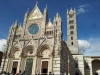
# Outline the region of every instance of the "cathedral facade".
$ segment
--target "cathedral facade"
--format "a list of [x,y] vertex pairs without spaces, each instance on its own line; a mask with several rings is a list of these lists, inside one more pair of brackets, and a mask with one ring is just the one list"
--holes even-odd
[[[41,12],[39,8],[38,9],[38,4],[36,4],[33,10],[29,14],[29,10],[25,13],[23,25],[22,27],[21,24],[18,24],[18,21],[14,21],[16,22],[11,26],[8,37],[7,43],[2,61],[1,68],[0,66],[0,71],[13,72],[14,74],[20,72],[18,71],[24,72],[25,70],[25,75],[34,75],[37,73],[42,74],[46,74],[50,72],[54,74],[55,75],[65,75],[63,74],[70,75],[99,75],[100,71],[99,59],[100,57],[84,57],[83,54],[79,54],[79,49],[78,45],[77,32],[76,14],[76,10],[71,8],[66,14],[67,16],[67,44],[62,38],[62,21],[60,15],[57,13],[54,18],[53,23],[49,20],[48,22],[48,12],[47,5],[44,9],[43,15]],[[93,66],[91,62],[95,63],[94,64]],[[93,61],[94,60],[96,61]],[[98,65],[95,65],[96,64]],[[96,66],[98,67],[95,67]]]

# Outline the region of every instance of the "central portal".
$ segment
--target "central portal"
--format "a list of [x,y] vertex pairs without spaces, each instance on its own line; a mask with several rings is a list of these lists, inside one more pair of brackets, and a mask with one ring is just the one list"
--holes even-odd
[[32,75],[32,69],[33,63],[33,59],[29,58],[31,59],[27,59],[26,62],[25,75]]
[[41,71],[42,75],[47,75],[48,71],[48,61],[42,61],[42,66]]

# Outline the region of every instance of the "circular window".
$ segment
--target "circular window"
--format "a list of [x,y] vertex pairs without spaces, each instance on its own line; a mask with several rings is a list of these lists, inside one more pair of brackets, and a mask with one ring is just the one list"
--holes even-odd
[[29,50],[29,53],[32,54],[33,52],[33,50]]
[[39,29],[38,25],[36,24],[32,24],[29,28],[29,33],[33,35],[37,33]]

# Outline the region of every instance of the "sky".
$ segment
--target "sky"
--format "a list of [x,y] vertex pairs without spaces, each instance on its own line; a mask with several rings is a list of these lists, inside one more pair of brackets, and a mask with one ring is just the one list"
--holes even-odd
[[8,35],[9,30],[11,25],[17,20],[18,20],[19,25],[20,23],[23,24],[23,21],[25,13],[28,9],[29,8],[30,13],[34,7],[36,3],[36,1],[38,1],[38,6],[41,12],[43,13],[44,9],[46,6],[47,3],[49,17],[51,20],[52,23],[53,21],[53,19],[57,12],[60,14],[62,21],[63,35],[63,39],[67,41],[67,14],[66,16],[67,9],[70,10],[72,6],[72,9],[76,8],[77,23],[78,39],[79,46],[79,50],[86,56],[100,56],[100,14],[100,0],[4,0],[0,0],[0,50],[2,51],[4,50],[4,46],[6,43]]

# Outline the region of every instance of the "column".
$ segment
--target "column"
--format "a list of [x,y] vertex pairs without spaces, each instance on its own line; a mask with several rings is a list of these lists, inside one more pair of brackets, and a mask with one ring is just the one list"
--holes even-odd
[[20,68],[21,72],[24,72],[25,68],[26,60],[26,58],[22,57],[21,59]]
[[36,69],[37,63],[36,65],[37,61],[37,56],[33,57],[33,64],[32,71],[32,75],[35,75],[36,71]]
[[7,72],[10,72],[11,74],[12,70],[13,62],[13,58],[9,58],[9,60],[7,68]]

